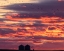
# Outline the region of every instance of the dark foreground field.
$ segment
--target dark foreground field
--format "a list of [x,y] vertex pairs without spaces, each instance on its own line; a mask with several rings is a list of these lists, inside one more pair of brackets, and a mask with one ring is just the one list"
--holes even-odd
[[[0,51],[30,51],[28,50],[12,50],[4,49],[0,49]],[[35,51],[64,51],[64,50],[34,50]],[[32,51],[33,51],[33,50],[29,50]]]

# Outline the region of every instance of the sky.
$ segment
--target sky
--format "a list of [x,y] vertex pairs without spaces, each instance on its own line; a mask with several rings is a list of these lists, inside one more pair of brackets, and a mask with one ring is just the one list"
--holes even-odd
[[18,46],[21,45],[21,44],[25,46],[25,45],[29,44],[31,47],[31,49],[40,50],[64,50],[64,0],[0,0],[0,49],[18,49]]

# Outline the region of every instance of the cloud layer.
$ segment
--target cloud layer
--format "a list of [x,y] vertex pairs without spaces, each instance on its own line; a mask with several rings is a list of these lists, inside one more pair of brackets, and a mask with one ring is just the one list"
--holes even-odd
[[57,1],[59,0],[50,1],[52,0],[45,1],[47,0],[43,1],[45,0],[38,0],[38,3],[18,3],[7,5],[1,9],[3,9],[12,11],[14,12],[9,12],[5,13],[3,18],[0,18],[0,45],[1,45],[0,47],[3,48],[8,49],[6,48],[10,49],[18,49],[17,47],[19,46],[17,45],[24,44],[22,45],[30,44],[32,49],[33,49],[33,48],[37,50],[41,50],[46,49],[46,50],[50,49],[49,50],[53,49],[60,50],[58,49],[63,49],[64,45],[64,40],[63,42],[64,38],[64,11],[63,13],[64,9],[64,3],[63,1],[59,2]]

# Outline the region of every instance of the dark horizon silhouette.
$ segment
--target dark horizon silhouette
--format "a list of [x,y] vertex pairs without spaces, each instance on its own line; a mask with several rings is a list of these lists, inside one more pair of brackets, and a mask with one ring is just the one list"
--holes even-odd
[[30,50],[30,45],[26,45],[25,48],[25,50]]
[[14,50],[8,49],[0,49],[0,51],[62,51],[60,50],[33,50],[35,49],[31,50],[30,47],[30,45],[24,45],[26,46],[22,45],[19,45],[18,48],[18,50]]
[[24,45],[26,46],[20,45],[19,48],[20,51],[23,50],[30,50],[28,51],[32,50],[30,49],[30,45]]
[[20,45],[19,48],[19,50],[24,50],[24,46],[22,45]]

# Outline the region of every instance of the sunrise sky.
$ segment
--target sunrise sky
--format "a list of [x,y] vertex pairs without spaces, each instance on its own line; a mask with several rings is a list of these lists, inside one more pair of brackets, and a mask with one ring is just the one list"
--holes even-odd
[[0,0],[0,49],[18,49],[18,46],[21,44],[25,45],[29,44],[31,47],[31,49],[40,50],[64,50],[64,0]]

